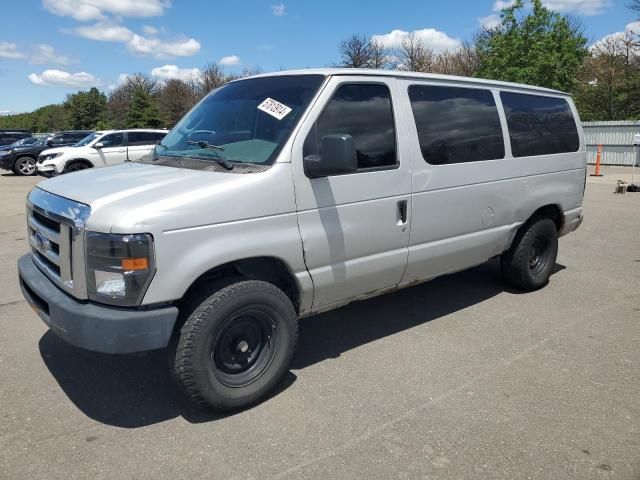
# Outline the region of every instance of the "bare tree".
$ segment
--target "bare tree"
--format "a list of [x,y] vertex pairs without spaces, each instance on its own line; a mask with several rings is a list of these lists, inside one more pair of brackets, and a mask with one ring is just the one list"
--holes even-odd
[[398,60],[398,68],[402,70],[420,72],[432,72],[435,64],[435,56],[433,51],[428,48],[413,32],[402,41],[400,48],[396,51],[396,56]]
[[193,107],[198,100],[201,86],[195,81],[184,81],[177,79],[169,79],[162,85],[157,94],[159,110],[165,122],[172,127]]
[[371,64],[372,60],[371,41],[364,36],[365,35],[355,34],[347,39],[342,41],[340,45],[340,65],[347,68],[368,68]]
[[464,76],[473,76],[480,66],[479,58],[476,50],[474,46],[468,42],[464,42],[462,46],[456,50],[444,52],[436,56],[433,71],[435,73]]
[[227,82],[224,72],[221,66],[215,63],[211,63],[204,67],[200,74],[200,85],[201,89],[200,96],[204,96],[211,91],[221,86]]
[[640,107],[640,99],[637,94],[640,89],[640,38],[631,32],[627,32],[611,35],[600,41],[591,48],[592,55],[587,58],[577,79],[574,97],[583,117],[588,120],[611,120],[631,118],[637,117]]
[[387,68],[389,61],[389,56],[387,51],[383,43],[376,39],[373,38],[369,40],[369,61],[368,68],[379,69],[383,69]]
[[147,75],[140,73],[136,73],[126,77],[123,82],[109,93],[107,104],[107,116],[114,128],[124,128],[126,123],[126,116],[130,103],[133,91],[137,88],[141,88],[147,93],[152,95],[156,92],[158,85],[156,81]]

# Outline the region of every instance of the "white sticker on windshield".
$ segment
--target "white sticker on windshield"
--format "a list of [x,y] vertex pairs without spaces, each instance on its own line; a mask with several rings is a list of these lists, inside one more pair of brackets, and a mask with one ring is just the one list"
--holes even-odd
[[293,110],[291,108],[271,98],[266,98],[257,108],[260,110],[276,118],[276,119],[281,120]]

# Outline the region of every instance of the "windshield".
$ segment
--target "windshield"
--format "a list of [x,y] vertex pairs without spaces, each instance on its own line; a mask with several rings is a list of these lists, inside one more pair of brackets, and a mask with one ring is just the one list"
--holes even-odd
[[85,146],[92,142],[95,139],[102,135],[102,133],[100,133],[96,132],[96,133],[89,134],[89,135],[85,137],[77,143],[72,146],[76,147],[80,147]]
[[156,148],[157,155],[161,157],[185,157],[217,161],[271,165],[324,80],[322,75],[299,75],[295,76],[276,76],[243,80],[230,83],[212,92],[179,122]]
[[33,137],[28,137],[19,140],[13,143],[12,146],[30,145],[35,143],[36,141],[37,143],[37,139]]

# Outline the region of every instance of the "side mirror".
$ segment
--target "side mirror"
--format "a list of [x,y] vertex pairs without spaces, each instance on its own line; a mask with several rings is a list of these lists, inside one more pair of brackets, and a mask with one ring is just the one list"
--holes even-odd
[[48,140],[45,142],[46,146],[50,147],[53,146],[53,142],[50,138],[50,140]]
[[331,134],[323,137],[320,151],[320,155],[310,155],[304,158],[304,166],[305,172],[309,178],[318,178],[357,172],[357,159],[355,143],[352,137],[347,134]]
[[102,142],[98,142],[93,145],[93,148],[97,149],[101,149],[105,146],[104,145]]

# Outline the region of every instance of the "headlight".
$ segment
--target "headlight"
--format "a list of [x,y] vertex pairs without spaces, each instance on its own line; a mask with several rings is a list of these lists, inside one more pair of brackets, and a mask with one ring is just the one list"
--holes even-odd
[[118,306],[136,306],[140,304],[155,272],[155,266],[152,235],[147,234],[125,235],[118,235],[88,232],[86,236],[87,282],[88,295],[89,299],[101,303],[105,303]]
[[11,154],[12,152],[13,154],[12,150],[4,150],[0,151],[0,156],[7,156]]
[[44,161],[46,161],[54,159],[62,155],[63,155],[64,152],[59,152],[57,153],[49,154],[45,155],[41,155],[39,158],[39,162],[41,163]]

